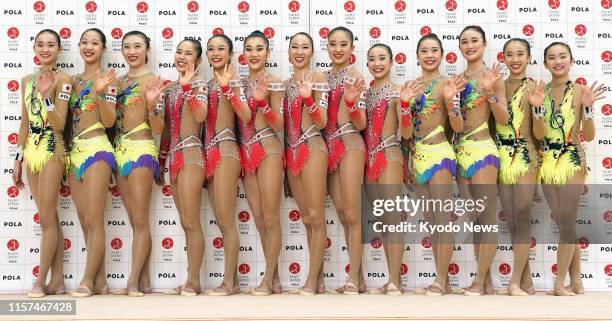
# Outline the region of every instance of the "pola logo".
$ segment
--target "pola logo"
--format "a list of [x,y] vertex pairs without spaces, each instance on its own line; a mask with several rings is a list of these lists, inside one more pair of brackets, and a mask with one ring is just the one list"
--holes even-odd
[[18,133],[10,133],[7,139],[9,143],[9,144],[13,145],[17,144],[18,138]]
[[214,28],[212,34],[215,35],[219,35],[224,34],[224,32],[223,28],[219,27],[215,27],[217,28]]
[[272,27],[268,27],[264,29],[263,33],[268,39],[272,39],[275,35],[275,31]]
[[602,217],[604,221],[608,223],[612,223],[612,211],[605,211],[607,212],[603,213]]
[[173,29],[169,27],[167,27],[162,30],[162,37],[166,39],[171,39],[173,37],[174,33]]
[[224,245],[223,241],[223,237],[217,237],[213,239],[212,244],[213,242],[213,247],[217,249],[222,249]]
[[585,237],[580,237],[578,241],[579,243],[579,247],[583,250],[587,249],[589,247],[590,243],[590,241]]
[[243,263],[238,266],[238,272],[243,275],[248,274],[250,272],[250,268],[249,264],[245,263]]
[[370,244],[373,249],[379,249],[383,244],[382,240],[378,237],[375,237],[371,239]]
[[37,224],[40,224],[40,219],[39,214],[40,213],[36,212],[33,217],[33,221]]
[[431,248],[432,244],[431,243],[431,238],[430,236],[426,236],[422,238],[421,245],[426,249],[427,249]]
[[352,1],[347,1],[344,3],[344,7],[345,11],[349,12],[350,13],[354,12],[354,11],[356,8],[356,6],[354,2]]
[[165,197],[169,197],[172,196],[172,192],[170,186],[168,185],[164,185],[164,187],[162,189],[162,193]]
[[607,10],[608,9],[612,8],[612,0],[601,0],[601,4],[602,8]]
[[14,27],[11,27],[7,29],[7,36],[12,39],[14,39],[18,38],[19,34],[19,32],[18,28]]
[[406,55],[403,53],[400,53],[396,54],[394,59],[397,64],[402,65],[406,62]]
[[602,61],[607,63],[612,62],[612,51],[607,50],[603,52],[602,51],[601,57]]
[[422,26],[420,29],[420,34],[421,36],[425,36],[431,34],[432,32],[432,31],[431,27],[427,26]]
[[196,1],[189,1],[187,5],[187,10],[192,13],[194,13],[198,11],[199,9],[199,3]]
[[454,0],[447,0],[445,4],[445,8],[449,11],[455,11],[457,8],[457,2]]
[[498,0],[496,3],[498,9],[504,11],[502,10],[506,10],[508,7],[508,1],[506,0]]
[[612,264],[609,264],[604,267],[604,272],[608,277],[612,277]]
[[19,90],[20,86],[18,81],[16,80],[10,80],[7,84],[7,89],[12,92],[17,92]]
[[319,36],[324,39],[327,39],[330,31],[330,29],[326,27],[324,27],[319,30]]
[[94,13],[97,9],[97,6],[96,2],[92,1],[88,1],[85,6],[86,11],[90,13]]
[[299,210],[295,210],[295,209],[290,211],[288,216],[289,216],[290,221],[295,222],[299,221],[301,217]]
[[38,13],[42,13],[45,10],[46,6],[44,2],[42,1],[36,1],[35,3],[34,1],[33,7],[34,11]]
[[582,24],[577,24],[579,25],[576,25],[574,30],[576,34],[576,35],[580,36],[584,36],[586,34],[587,30],[586,26]]
[[249,221],[250,217],[250,213],[247,211],[240,211],[238,215],[238,220],[239,218],[240,222],[245,223]]
[[15,186],[9,186],[7,190],[7,195],[11,198],[15,198],[19,196],[19,189]]
[[510,274],[511,270],[511,266],[507,263],[503,263],[499,265],[498,269],[501,275],[505,276]]
[[60,29],[59,34],[62,39],[69,39],[71,36],[71,29],[67,27],[64,27]]
[[148,10],[148,4],[146,2],[142,1],[138,3],[137,2],[136,10],[140,13],[146,13]]
[[167,237],[163,239],[162,240],[161,244],[162,248],[167,249],[165,250],[171,249],[173,248],[174,242],[172,238],[168,237]]
[[117,40],[122,38],[123,34],[123,30],[117,27],[111,30],[111,35],[113,39],[117,39]]
[[16,239],[12,239],[7,242],[7,246],[8,250],[13,252],[19,249],[19,243]]
[[535,30],[534,26],[530,24],[526,24],[528,25],[523,26],[522,31],[525,36],[532,36],[534,34]]
[[237,6],[238,10],[242,13],[247,13],[250,7],[248,3],[249,2],[244,1],[240,1],[242,2],[239,2],[238,7]]
[[448,52],[445,57],[446,62],[449,64],[455,64],[457,61],[457,55],[453,52]]
[[450,263],[448,267],[448,273],[451,275],[456,275],[458,274],[460,269],[458,264],[454,263]]
[[560,6],[560,0],[548,0],[548,4],[551,9],[558,9]]
[[294,1],[290,1],[288,5],[288,9],[292,12],[296,12],[299,11],[300,7],[300,5],[298,1],[292,0]]
[[381,29],[377,27],[373,27],[369,30],[369,34],[371,38],[376,39],[380,37],[381,35]]
[[40,271],[40,267],[41,266],[37,265],[32,269],[32,273],[34,277],[38,277]]
[[71,247],[71,243],[70,239],[66,238],[64,240],[64,249],[65,251],[70,249]]
[[288,269],[289,272],[294,275],[298,274],[300,272],[301,268],[300,264],[296,262],[291,262],[293,263],[289,264]]
[[394,7],[397,12],[404,12],[407,7],[406,2],[402,0],[400,0],[395,2]]
[[577,84],[586,85],[587,85],[587,82],[585,78],[583,77],[579,77],[578,78],[577,77],[575,81]]
[[113,238],[110,243],[111,248],[114,250],[118,250],[122,248],[122,240],[119,238]]

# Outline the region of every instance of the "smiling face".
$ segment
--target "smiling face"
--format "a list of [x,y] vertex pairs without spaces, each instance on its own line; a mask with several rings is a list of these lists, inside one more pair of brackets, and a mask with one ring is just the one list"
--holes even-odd
[[560,45],[555,45],[548,48],[545,57],[545,68],[549,70],[553,76],[558,78],[565,77],[568,73],[573,61],[571,54],[567,47]]
[[196,67],[200,62],[197,56],[197,50],[195,46],[192,42],[188,41],[182,41],[177,47],[175,54],[174,62],[177,70],[180,74],[186,72],[189,65],[192,64]]
[[372,76],[376,79],[380,79],[385,77],[389,75],[391,69],[392,63],[391,58],[389,53],[386,49],[381,46],[377,46],[370,49],[368,53],[367,62],[368,69]]
[[36,56],[40,61],[42,65],[51,65],[55,63],[59,54],[60,50],[60,44],[58,44],[57,39],[54,35],[48,32],[43,32],[36,37],[34,47],[34,51]]
[[504,62],[507,66],[511,74],[516,75],[524,75],[528,64],[531,59],[531,55],[529,55],[528,50],[524,43],[517,41],[510,41],[507,45],[504,51]]
[[299,69],[307,67],[310,65],[310,61],[313,55],[313,48],[312,44],[307,36],[299,34],[292,38],[289,49],[289,59],[290,63],[294,65],[294,67]]
[[269,55],[269,51],[263,39],[259,37],[251,37],[245,42],[244,51],[245,58],[250,70],[258,71],[264,68]]
[[417,54],[417,59],[423,70],[431,72],[438,70],[440,64],[442,59],[442,49],[440,46],[439,42],[433,39],[424,39],[421,43],[418,49]]
[[82,58],[86,64],[92,64],[97,62],[100,60],[105,49],[104,45],[100,36],[96,31],[91,31],[91,30],[84,33],[81,38],[79,45],[80,54]]
[[122,49],[122,53],[124,58],[130,67],[139,67],[146,63],[146,56],[150,49],[146,49],[146,43],[142,36],[136,35],[130,35],[124,39]]
[[327,50],[333,64],[336,65],[343,65],[348,64],[349,61],[354,48],[352,41],[347,33],[342,31],[337,31],[332,33],[328,38]]
[[229,46],[223,38],[219,37],[214,37],[208,41],[207,48],[207,56],[209,64],[215,69],[223,68],[227,65],[230,60],[232,55],[229,51]]
[[468,29],[461,34],[460,39],[460,43],[459,48],[463,56],[469,63],[474,62],[478,62],[482,61],[482,59],[486,45],[482,36],[479,32],[473,29]]

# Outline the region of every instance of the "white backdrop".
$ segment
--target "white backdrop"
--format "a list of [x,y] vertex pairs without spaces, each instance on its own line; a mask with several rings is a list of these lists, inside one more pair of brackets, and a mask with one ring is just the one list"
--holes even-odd
[[[533,60],[528,69],[530,77],[549,79],[542,62],[542,49],[551,41],[565,41],[573,48],[576,63],[572,68],[571,77],[589,85],[595,80],[606,80],[608,92],[612,81],[612,0],[510,0],[488,1],[466,0],[417,1],[399,0],[290,0],[243,1],[81,0],[28,0],[24,1],[1,1],[0,80],[0,192],[0,216],[0,293],[18,292],[31,288],[38,270],[40,230],[36,208],[28,190],[19,191],[10,184],[20,117],[20,78],[36,69],[32,48],[34,35],[42,28],[53,28],[61,34],[64,51],[59,60],[59,66],[69,74],[81,72],[82,64],[78,51],[79,36],[83,30],[96,25],[105,32],[108,40],[103,68],[116,68],[121,75],[128,70],[121,54],[121,36],[132,29],[142,30],[152,38],[151,70],[165,78],[176,79],[172,53],[180,40],[191,36],[204,42],[215,32],[224,32],[233,39],[240,73],[249,71],[240,56],[243,38],[254,29],[261,29],[270,39],[272,52],[268,65],[270,72],[287,79],[291,73],[287,57],[288,37],[298,31],[309,31],[314,39],[316,52],[312,68],[323,70],[331,67],[325,48],[327,33],[333,26],[344,25],[353,30],[356,37],[355,64],[365,75],[365,52],[373,43],[384,42],[392,47],[396,64],[392,75],[397,82],[417,77],[419,69],[415,60],[415,46],[421,35],[433,31],[442,39],[446,50],[442,70],[445,74],[458,74],[465,66],[457,47],[459,31],[467,24],[480,24],[488,34],[487,63],[499,58],[503,43],[513,37],[525,37],[533,47]],[[153,233],[151,277],[155,289],[172,288],[186,279],[185,242],[169,188],[156,186],[151,206],[151,229]],[[109,187],[105,222],[107,234],[106,251],[106,270],[110,288],[124,288],[129,273],[131,241],[131,229],[116,186]],[[283,200],[281,216],[283,240],[280,262],[281,277],[285,288],[303,285],[308,269],[305,230],[293,200]],[[258,283],[265,266],[262,250],[244,194],[240,188],[236,213],[241,239],[239,276],[242,287],[253,287]],[[612,183],[612,94],[607,100],[595,106],[597,135],[593,142],[586,144],[591,183]],[[85,254],[84,242],[69,190],[65,187],[61,193],[58,211],[65,235],[64,277],[68,288],[76,288],[84,270]],[[407,289],[429,284],[436,275],[428,235],[415,235],[405,248],[402,279]],[[583,281],[587,290],[612,290],[612,244],[596,245],[582,238]],[[328,245],[325,258],[325,280],[329,288],[345,283],[348,258],[341,227],[329,200],[327,210]],[[203,285],[207,288],[219,285],[223,271],[223,244],[214,216],[204,199],[202,205],[202,223],[206,237],[205,262],[201,272]],[[548,219],[532,221],[534,240],[531,256],[532,275],[538,290],[552,287],[555,271],[556,246],[537,243],[538,235],[554,233],[554,224]],[[598,228],[609,236],[612,231],[611,193],[588,193],[581,204],[582,210],[597,211],[596,219],[579,221],[579,228]],[[381,286],[388,279],[383,250],[378,239],[364,247],[363,265],[369,287]],[[457,245],[453,261],[449,268],[451,285],[468,286],[476,271],[471,245]],[[507,286],[512,265],[512,253],[509,246],[500,245],[492,270],[495,286]],[[548,218],[546,203],[540,197],[534,205],[534,212]],[[508,240],[507,228],[500,211],[501,239]],[[204,77],[211,78],[210,67],[201,68]]]

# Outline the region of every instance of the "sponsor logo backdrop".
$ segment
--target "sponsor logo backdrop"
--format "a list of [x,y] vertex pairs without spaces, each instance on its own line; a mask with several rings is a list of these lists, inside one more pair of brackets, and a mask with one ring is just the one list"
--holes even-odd
[[[60,67],[71,75],[79,72],[83,66],[78,51],[79,36],[83,30],[96,25],[106,33],[108,41],[103,66],[125,73],[128,68],[121,55],[121,36],[134,28],[143,31],[152,39],[152,53],[148,56],[151,70],[167,79],[176,79],[173,63],[173,51],[180,40],[190,37],[203,41],[215,33],[227,33],[235,43],[235,60],[242,75],[249,71],[241,55],[243,38],[256,28],[270,38],[272,52],[268,64],[269,71],[286,79],[292,74],[287,55],[289,35],[305,30],[313,36],[316,53],[312,63],[315,70],[330,69],[330,61],[325,50],[328,31],[336,25],[345,25],[355,32],[355,65],[368,77],[365,67],[365,52],[373,43],[388,43],[394,51],[393,77],[397,83],[417,77],[420,71],[415,59],[415,46],[420,36],[434,31],[442,40],[446,49],[441,72],[451,75],[461,72],[466,65],[457,49],[459,32],[466,24],[479,24],[486,30],[488,43],[485,59],[488,64],[501,59],[502,43],[513,37],[523,37],[531,43],[533,56],[528,72],[531,77],[549,79],[542,60],[542,49],[551,41],[565,41],[573,48],[576,62],[570,76],[585,85],[597,80],[606,82],[608,92],[612,83],[612,34],[609,28],[612,17],[612,0],[500,0],[496,1],[448,0],[421,2],[402,0],[236,0],[215,2],[199,0],[162,1],[158,0],[27,0],[0,2],[0,119],[0,293],[20,292],[31,287],[38,272],[40,230],[38,213],[28,189],[21,191],[12,186],[11,175],[20,119],[21,77],[36,70],[37,62],[32,52],[33,37],[42,28],[53,28],[61,34],[64,51],[58,62]],[[155,186],[151,207],[151,229],[153,233],[151,276],[154,288],[158,290],[174,287],[185,280],[187,263],[184,238],[169,188]],[[124,287],[128,277],[131,251],[131,229],[116,186],[109,186],[106,219],[106,270],[110,288]],[[279,269],[284,288],[302,286],[308,271],[308,250],[300,214],[292,200],[284,198],[281,213],[283,240]],[[256,287],[264,270],[265,263],[255,224],[241,187],[236,212],[241,241],[238,271],[242,287]],[[69,188],[62,188],[58,210],[65,236],[64,277],[68,288],[76,288],[83,272],[86,250]],[[586,144],[591,183],[608,184],[612,182],[612,99],[608,98],[595,106],[597,134],[595,141]],[[342,227],[328,199],[326,215],[328,238],[324,268],[326,285],[331,288],[343,283],[350,268]],[[412,235],[405,248],[402,279],[407,288],[428,285],[435,276],[430,236]],[[581,238],[583,279],[586,290],[612,290],[612,244],[590,244],[589,239]],[[556,246],[538,242],[538,235],[554,233],[553,221],[532,220],[533,236],[531,259],[531,272],[538,290],[550,288],[556,273]],[[201,271],[203,285],[208,288],[220,284],[223,274],[223,240],[212,211],[204,198],[201,213],[206,239],[205,262]],[[612,233],[611,192],[591,193],[581,203],[582,210],[597,211],[596,219],[578,222],[584,228],[600,228],[603,233]],[[381,238],[373,238],[364,248],[363,268],[369,287],[378,287],[386,282],[387,274]],[[472,245],[458,243],[449,271],[452,286],[468,286],[476,271]],[[512,270],[512,253],[510,245],[500,245],[491,271],[495,287],[507,286]],[[499,221],[502,226],[501,241],[509,243],[504,213],[499,210]],[[550,212],[540,196],[534,204],[534,212]],[[211,78],[211,69],[204,63],[201,71],[204,77]]]

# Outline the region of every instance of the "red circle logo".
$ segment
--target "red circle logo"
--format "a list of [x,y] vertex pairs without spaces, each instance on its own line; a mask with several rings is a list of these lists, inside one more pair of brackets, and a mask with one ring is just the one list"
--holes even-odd
[[250,271],[250,267],[247,263],[243,263],[238,266],[238,272],[243,275],[249,273]]
[[524,26],[523,27],[522,31],[525,36],[532,36],[534,34],[535,30],[534,26],[529,24],[528,24]]
[[146,13],[148,10],[148,4],[146,2],[142,1],[137,4],[136,8],[139,13]]
[[292,222],[296,222],[299,221],[301,216],[299,211],[294,209],[289,212],[289,218]]
[[511,266],[507,263],[504,263],[500,264],[498,269],[501,275],[505,275],[503,276],[510,274],[511,270]]
[[405,63],[406,61],[406,55],[403,53],[399,53],[397,54],[396,54],[394,59],[397,64],[401,65]]
[[92,1],[90,1],[86,3],[85,8],[89,13],[92,13],[96,11],[97,10],[97,6],[96,2]]
[[110,187],[110,191],[113,197],[120,197],[120,194],[119,189],[117,185]]
[[173,37],[174,33],[172,29],[169,27],[167,27],[162,30],[162,34],[163,38],[167,39],[171,39]]
[[188,11],[189,11],[193,13],[197,12],[199,9],[199,5],[197,1],[190,1],[189,3],[188,1],[187,7]]
[[172,195],[171,187],[168,185],[164,185],[163,189],[162,187],[162,192],[164,196],[168,197]]
[[351,54],[350,58],[349,59],[349,64],[354,64],[356,62],[357,58],[355,54]]
[[345,269],[345,271],[347,274],[350,273],[350,264],[346,264]]
[[240,211],[238,215],[238,219],[242,222],[244,223],[249,221],[250,217],[250,213],[247,211]]
[[537,245],[537,241],[533,236],[531,237],[530,248],[532,249]]
[[499,217],[500,221],[505,222],[507,221],[505,213],[502,209],[498,214],[498,219]]
[[70,196],[70,188],[67,186],[61,186],[60,189],[60,195],[65,198]]
[[344,7],[345,11],[349,12],[349,13],[353,12],[356,8],[356,6],[354,2],[352,1],[347,1],[344,3]]
[[319,30],[319,36],[324,39],[327,39],[330,31],[330,29],[326,27],[324,27]]
[[40,224],[39,215],[39,214],[40,213],[36,212],[33,217],[33,221],[37,224]]
[[9,251],[16,251],[19,247],[19,243],[16,239],[12,239],[7,242],[7,247]]
[[326,238],[326,249],[329,249],[332,243],[331,239],[330,238]]
[[448,11],[453,11],[457,9],[457,2],[454,0],[448,0],[447,2],[446,0],[445,6]]
[[110,245],[112,249],[117,250],[121,249],[122,245],[122,240],[119,238],[113,238],[110,243]]
[[579,247],[583,250],[588,248],[590,244],[589,239],[585,237],[581,237],[578,239],[579,245]]
[[602,51],[601,57],[602,61],[607,63],[612,62],[612,51],[607,50],[603,52]]
[[70,249],[71,245],[71,243],[70,239],[66,238],[64,240],[64,249],[65,251]]
[[579,77],[574,81],[578,84],[585,85],[587,85],[587,82],[585,78],[583,77]]
[[607,264],[609,265],[606,265],[604,269],[604,273],[607,275],[605,276],[612,277],[612,264]]
[[370,243],[371,247],[375,249],[379,249],[383,244],[381,239],[379,237],[375,237],[373,238],[372,238]]
[[421,245],[426,249],[427,249],[431,248],[432,244],[431,243],[431,238],[430,236],[426,236],[422,238]]
[[508,7],[508,1],[506,0],[498,0],[496,4],[498,9],[501,10],[506,10]]
[[586,26],[582,24],[579,24],[575,26],[575,33],[579,36],[584,36],[586,34],[587,30]]
[[172,238],[168,237],[167,237],[163,239],[162,238],[161,246],[165,249],[171,249],[173,247],[174,243]]
[[238,10],[242,13],[244,13],[248,11],[250,6],[249,5],[246,1],[241,1],[238,5]]
[[216,249],[220,249],[224,247],[223,237],[215,237],[217,238],[213,239],[213,245]]
[[404,263],[401,263],[400,268],[400,275],[402,275],[402,276],[407,274],[408,270],[408,265]]
[[9,27],[7,31],[7,36],[12,39],[14,39],[18,37],[19,36],[19,32],[18,28],[14,27]]
[[459,268],[458,264],[454,263],[450,263],[448,267],[448,273],[451,275],[457,275],[460,269]]
[[36,1],[33,6],[34,11],[37,11],[35,12],[40,13],[44,11],[46,7],[44,2],[40,1]]
[[431,27],[427,26],[424,26],[420,28],[420,32],[421,36],[423,36],[428,35],[432,33],[432,31]]
[[268,39],[272,39],[273,38],[275,34],[275,30],[271,27],[268,27],[264,29],[263,33]]
[[603,215],[603,220],[608,223],[612,223],[612,211],[606,211]]
[[217,35],[224,34],[224,32],[223,28],[219,27],[215,27],[217,28],[214,28],[212,33],[214,34],[212,35]]
[[503,53],[504,52],[500,52],[497,54],[497,58],[498,62],[503,63],[504,58]]
[[7,195],[11,198],[15,198],[19,196],[19,192],[20,193],[18,188],[14,186],[10,186],[7,190]]
[[458,220],[459,216],[453,212],[451,212],[451,220],[452,222],[456,222]]
[[301,268],[300,264],[296,262],[292,262],[288,267],[289,272],[294,275],[298,274],[300,272]]
[[71,29],[67,27],[65,27],[60,29],[59,34],[62,39],[69,39],[71,36]]
[[299,11],[300,7],[300,5],[298,1],[292,0],[294,1],[290,1],[288,7],[291,12],[295,12]]
[[453,52],[450,52],[445,55],[445,59],[448,64],[452,64],[456,63],[457,59],[457,55]]
[[40,64],[40,59],[36,56],[34,56],[33,60],[35,64],[35,65],[39,66],[41,63]]
[[380,28],[376,27],[372,27],[369,31],[369,34],[371,38],[376,39],[380,37],[381,33],[381,32]]
[[560,0],[548,0],[548,4],[551,9],[555,9],[559,8],[560,4]]
[[551,264],[551,272],[555,275],[557,275],[557,265],[555,262],[552,266]]
[[397,1],[396,1],[394,5],[396,11],[401,12],[403,12],[407,7],[405,1],[401,0]]
[[601,0],[601,5],[603,9],[610,9],[612,6],[612,1],[610,0]]
[[111,36],[115,39],[121,39],[123,35],[122,29],[116,27],[111,30]]
[[40,271],[40,267],[41,266],[37,265],[33,268],[32,272],[33,276],[38,277]]
[[18,91],[20,87],[19,82],[15,80],[11,80],[7,83],[7,87],[9,91],[14,92]]
[[9,133],[8,139],[7,137],[9,143],[12,145],[13,145],[17,144],[18,138],[18,133],[11,133],[10,135]]

